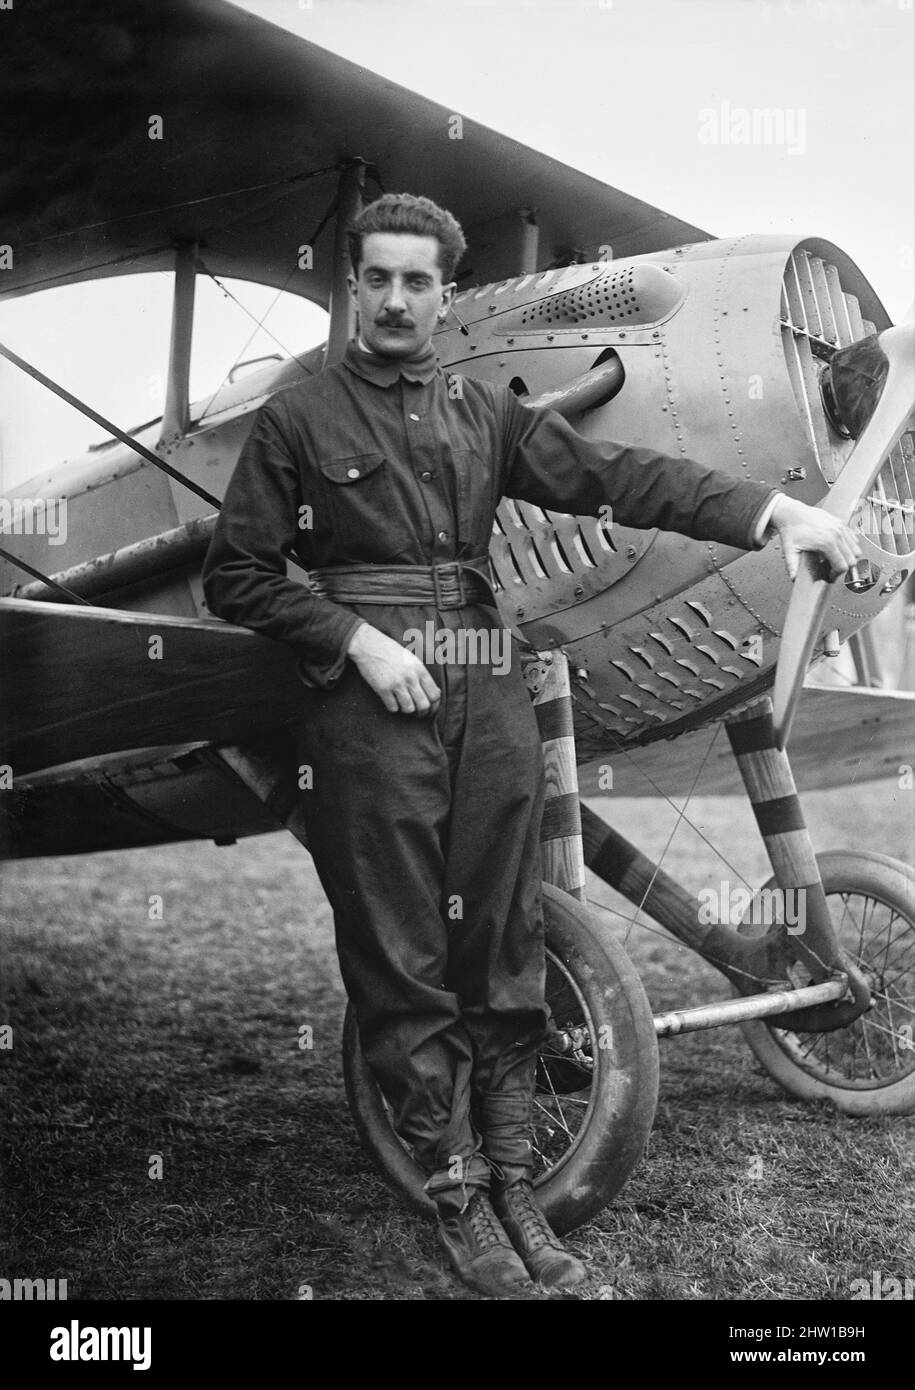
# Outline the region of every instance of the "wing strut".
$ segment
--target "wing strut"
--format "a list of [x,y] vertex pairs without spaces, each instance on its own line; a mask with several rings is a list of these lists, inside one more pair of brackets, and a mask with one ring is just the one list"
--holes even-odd
[[0,355],[118,439],[132,450],[217,509],[222,505],[218,499],[163,460],[151,450],[114,424],[19,356],[4,344],[0,342]]
[[330,366],[342,359],[347,343],[355,332],[355,314],[348,291],[347,280],[350,264],[346,233],[363,206],[362,196],[367,165],[364,160],[354,158],[346,161],[339,179],[335,210],[334,260],[330,305],[330,321],[324,366]]
[[[151,450],[48,377],[1,342],[0,355],[93,421],[156,467],[187,488],[218,511],[221,509],[221,501],[166,462]],[[50,587],[61,591],[80,602],[84,601],[68,591],[61,583],[32,569],[20,560],[14,559],[16,564]],[[284,552],[290,562],[307,574],[308,570],[292,549]],[[4,558],[15,558],[4,554]]]
[[23,570],[42,584],[63,595],[71,602],[92,607],[89,601],[52,577],[46,575],[18,557],[0,547],[0,558]]
[[192,343],[195,294],[197,245],[193,242],[180,244],[176,251],[168,370],[165,401],[160,432],[160,444],[170,442],[186,433],[189,427],[189,381]]

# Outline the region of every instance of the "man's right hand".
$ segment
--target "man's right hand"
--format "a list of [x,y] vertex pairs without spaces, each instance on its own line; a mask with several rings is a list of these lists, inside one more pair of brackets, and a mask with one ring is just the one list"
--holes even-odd
[[794,581],[798,573],[801,551],[812,551],[821,554],[828,563],[831,581],[836,579],[864,556],[859,537],[850,528],[823,509],[805,504],[799,499],[779,495],[771,514],[769,526],[778,532],[789,577]]
[[380,698],[388,710],[423,716],[437,709],[441,698],[441,692],[417,656],[368,623],[364,621],[353,633],[347,647],[347,654],[355,663],[361,675]]

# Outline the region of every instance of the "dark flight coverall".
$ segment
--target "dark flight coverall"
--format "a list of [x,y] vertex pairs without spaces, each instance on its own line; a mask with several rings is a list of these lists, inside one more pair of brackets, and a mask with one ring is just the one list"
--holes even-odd
[[498,503],[505,494],[565,513],[597,515],[606,503],[620,524],[662,528],[751,550],[756,523],[773,489],[649,450],[583,439],[555,412],[524,409],[510,390],[470,378],[445,377],[431,349],[422,360],[402,364],[349,345],[342,363],[270,400],[258,413],[231,480],[204,568],[204,588],[211,612],[289,644],[298,651],[304,683],[298,757],[313,769],[313,789],[302,793],[310,851],[332,907],[342,976],[358,1020],[363,1052],[393,1109],[396,1127],[431,1178],[429,1190],[447,1202],[458,1157],[471,1185],[489,1180],[478,1146],[496,1164],[523,1169],[531,1158],[522,1127],[529,1116],[533,1058],[544,1031],[544,965],[539,846],[543,759],[534,715],[515,650],[508,674],[488,664],[429,665],[443,698],[431,719],[389,712],[344,652],[361,617],[402,644],[409,629],[501,629],[499,612],[486,604],[439,611],[432,605],[338,604],[287,578],[283,549],[292,544],[308,568],[359,562],[424,566],[486,556]]

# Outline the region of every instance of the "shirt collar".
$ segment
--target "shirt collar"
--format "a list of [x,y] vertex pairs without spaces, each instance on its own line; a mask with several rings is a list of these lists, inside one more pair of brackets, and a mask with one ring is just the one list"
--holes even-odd
[[438,370],[438,361],[431,343],[423,354],[408,359],[383,356],[360,346],[356,338],[347,344],[342,363],[357,375],[374,384],[384,387],[392,386],[401,376],[410,381],[426,384],[432,380]]

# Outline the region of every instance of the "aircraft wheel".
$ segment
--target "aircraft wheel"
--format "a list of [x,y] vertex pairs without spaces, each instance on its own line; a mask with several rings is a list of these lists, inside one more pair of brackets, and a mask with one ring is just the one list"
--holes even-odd
[[[658,1087],[658,1050],[651,1009],[638,975],[628,956],[584,905],[544,883],[547,965],[547,997],[559,1035],[550,1035],[538,1055],[533,1137],[536,1194],[552,1226],[561,1233],[590,1220],[619,1192],[644,1151],[654,1117]],[[386,1180],[416,1208],[431,1216],[435,1208],[423,1190],[424,1174],[392,1129],[386,1103],[361,1054],[354,1015],[348,1007],[343,1034],[344,1072],[349,1103],[360,1138]]]
[[[830,852],[818,856],[818,863],[841,946],[866,977],[872,990],[873,1006],[847,1028],[827,1033],[795,1032],[754,1019],[741,1025],[746,1041],[764,1069],[791,1094],[803,1099],[828,1099],[843,1113],[858,1116],[910,1113],[915,1105],[915,874],[905,863],[879,854]],[[800,965],[789,972],[795,987],[809,982],[809,976]],[[743,924],[740,933],[752,935],[766,928]],[[774,878],[765,886],[777,887]]]

